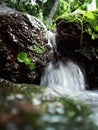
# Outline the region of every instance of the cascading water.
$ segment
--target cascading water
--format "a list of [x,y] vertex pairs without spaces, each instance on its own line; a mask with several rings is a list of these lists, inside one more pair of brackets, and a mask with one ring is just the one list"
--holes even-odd
[[83,101],[87,104],[91,105],[91,107],[95,109],[95,106],[98,110],[98,91],[92,91],[86,90],[85,85],[86,87],[86,85],[85,81],[84,76],[79,66],[73,62],[69,60],[65,63],[60,61],[56,62],[58,63],[52,62],[50,62],[47,66],[43,75],[41,79],[41,86],[45,86],[47,87],[45,92],[44,95],[45,98],[50,98],[56,96],[67,96],[71,98],[76,100],[78,99]]
[[42,86],[46,86],[50,88],[54,89],[61,94],[63,94],[67,91],[65,90],[77,91],[82,90],[80,91],[85,90],[85,81],[84,76],[79,66],[72,61],[68,59],[68,58],[64,60],[60,59],[59,61],[59,59],[55,61],[56,57],[56,56],[58,52],[57,53],[57,48],[55,38],[55,34],[54,34],[49,31],[48,31],[46,35],[47,40],[48,38],[48,43],[52,49],[53,52],[56,53],[54,56],[54,60],[52,57],[52,61],[49,63],[48,64],[43,75],[41,79],[41,84]]
[[[47,87],[45,92],[44,95],[47,98],[55,96],[68,96],[72,98],[77,100],[78,99],[84,101],[86,103],[91,105],[91,107],[97,108],[98,110],[98,91],[94,91],[86,90],[86,88],[85,86],[87,85],[85,81],[84,75],[80,68],[78,64],[75,63],[71,60],[65,58],[65,61],[61,59],[60,59],[55,62],[55,56],[53,61],[53,58],[52,61],[49,63],[48,64],[44,72],[44,73],[41,78],[41,85]],[[51,46],[54,52],[54,46],[56,49],[55,38],[52,34],[47,37],[49,38],[48,41],[50,45],[51,43]],[[49,37],[52,36],[54,37]]]
[[50,62],[47,66],[43,75],[41,79],[41,85],[47,87],[44,93],[44,98],[46,99],[50,99],[52,97],[66,97],[66,96],[75,100],[80,100],[87,104],[91,106],[93,113],[94,119],[97,126],[98,124],[97,120],[98,118],[98,91],[90,91],[86,90],[85,85],[86,87],[86,85],[85,81],[84,76],[79,66],[77,65],[73,62],[69,60],[65,63],[59,61],[58,63]]
[[56,63],[50,62],[47,67],[44,74],[41,79],[41,85],[51,87],[56,86],[54,87],[59,86],[61,86],[60,90],[57,89],[59,93],[62,89],[62,92],[66,91],[66,89],[69,89],[75,91],[81,90],[85,90],[85,82],[83,74],[81,70],[78,65],[77,65],[71,61],[69,60],[65,63],[64,63],[60,61],[59,61]]

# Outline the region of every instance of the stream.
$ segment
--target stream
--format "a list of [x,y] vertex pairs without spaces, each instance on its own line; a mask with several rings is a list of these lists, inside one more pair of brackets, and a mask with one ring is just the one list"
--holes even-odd
[[[98,91],[96,90],[92,91],[88,90],[86,90],[87,83],[86,83],[84,74],[80,66],[76,63],[69,59],[62,61],[62,59],[60,60],[55,61],[55,59],[52,59],[47,65],[41,78],[41,82],[40,85],[26,84],[22,84],[14,83],[4,79],[0,78],[0,130],[79,130],[98,130]],[[56,50],[55,38],[52,34],[49,40],[49,36],[47,36],[48,40],[48,42],[53,52],[54,50],[54,45]],[[33,24],[38,25],[32,22],[33,17],[29,16],[31,15],[26,14],[26,16],[33,28]],[[10,8],[0,7],[1,11],[5,9],[5,12],[10,12]],[[47,30],[43,24],[43,28],[45,29],[45,34]],[[53,58],[55,58],[54,55]]]
[[[48,99],[52,97],[68,97],[75,100],[80,100],[89,105],[92,109],[95,115],[96,119],[95,119],[98,126],[98,121],[97,123],[98,117],[98,90],[94,90],[90,91],[91,90],[86,90],[86,88],[88,85],[85,80],[85,77],[83,72],[82,71],[80,66],[71,60],[67,58],[67,60],[65,57],[65,60],[60,59],[56,59],[55,55],[54,54],[54,59],[48,63],[46,68],[45,69],[44,73],[41,78],[41,86],[47,86],[45,91],[44,96]],[[57,48],[55,42],[54,37],[53,35],[53,40],[51,40],[52,38],[50,40],[48,39],[49,44],[51,45],[52,49],[54,52],[55,54],[57,52]],[[50,36],[49,37],[50,39]]]

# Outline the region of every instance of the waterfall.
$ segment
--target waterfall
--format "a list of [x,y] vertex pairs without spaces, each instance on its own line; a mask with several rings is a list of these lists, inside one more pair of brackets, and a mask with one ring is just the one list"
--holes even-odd
[[[67,58],[64,60],[61,59],[63,58],[57,59],[58,55],[57,47],[55,37],[56,37],[55,33],[50,32],[52,31],[47,31],[46,36],[47,41],[48,39],[48,46],[49,44],[53,53],[54,51],[54,57],[53,55],[52,61],[49,62],[47,66],[44,73],[41,78],[41,86],[46,86],[51,89],[54,90],[61,95],[65,95],[67,90],[74,91],[81,91],[85,90],[85,81],[84,76],[79,66],[71,60],[70,60]],[[47,90],[48,92],[48,89]]]
[[53,62],[48,63],[48,64],[44,72],[44,73],[41,78],[41,86],[46,86],[46,89],[44,93],[44,97],[48,99],[51,99],[49,98],[57,96],[62,97],[66,97],[66,96],[75,100],[77,100],[77,99],[82,101],[89,105],[93,108],[98,108],[98,91],[94,91],[86,90],[85,85],[86,87],[86,83],[84,77],[84,76],[79,66],[73,62],[69,60],[64,63],[65,62],[58,61],[57,63]]
[[58,90],[59,92],[62,91],[62,92],[66,91],[66,89],[72,90],[75,91],[82,90],[80,91],[85,90],[85,80],[82,72],[79,66],[77,65],[73,62],[69,60],[67,61],[65,62],[67,63],[64,63],[60,61],[59,61],[56,63],[50,62],[47,66],[45,70],[45,72],[41,79],[41,85],[43,86],[54,87],[61,86],[60,90]]
[[64,63],[60,61],[57,63],[50,62],[47,66],[44,73],[41,78],[41,86],[46,86],[46,89],[44,93],[44,97],[45,99],[49,99],[53,97],[68,97],[75,100],[79,100],[82,101],[87,104],[91,106],[93,111],[98,114],[98,111],[95,110],[98,110],[98,91],[94,91],[86,90],[85,85],[86,87],[86,85],[85,81],[84,76],[79,66],[73,62],[69,60],[65,63]]
[[[86,103],[87,104],[91,105],[92,108],[97,108],[98,110],[98,91],[94,91],[86,90],[87,83],[85,81],[85,77],[79,65],[75,63],[71,60],[67,58],[64,59],[66,60],[58,59],[59,60],[55,61],[55,56],[54,54],[54,59],[48,63],[43,74],[41,78],[41,86],[46,86],[46,89],[44,93],[44,97],[46,98],[50,98],[56,96],[61,96],[65,97],[66,96],[75,100],[80,100]],[[51,44],[52,51],[53,51],[58,54],[55,40],[55,35],[53,34],[50,35],[50,32],[48,32],[49,36],[47,37],[48,39],[48,43]]]

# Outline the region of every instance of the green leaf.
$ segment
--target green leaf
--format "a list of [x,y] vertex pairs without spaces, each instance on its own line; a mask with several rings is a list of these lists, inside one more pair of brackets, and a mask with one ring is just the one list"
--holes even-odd
[[18,52],[17,59],[18,61],[22,63],[24,62],[27,57],[27,54],[24,52],[20,52],[19,54]]
[[92,2],[92,0],[87,0],[84,2],[91,4]]
[[34,47],[37,53],[42,55],[45,51],[45,49],[39,46],[36,46]]
[[42,48],[38,47],[36,47],[36,51],[40,54],[43,54],[44,52]]
[[97,27],[96,25],[95,30],[98,31],[98,26]]
[[91,19],[93,19],[94,21],[95,18],[93,13],[89,11],[84,15],[88,18]]
[[35,68],[35,63],[32,63],[28,65],[29,69],[32,70]]
[[98,0],[96,0],[96,6],[98,10]]
[[25,58],[27,59],[24,59],[24,63],[27,65],[31,64],[31,60],[29,58]]

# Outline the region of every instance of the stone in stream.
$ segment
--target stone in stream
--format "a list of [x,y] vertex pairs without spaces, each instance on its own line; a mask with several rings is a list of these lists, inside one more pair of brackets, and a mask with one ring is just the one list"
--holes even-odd
[[45,130],[49,129],[56,130],[77,130],[75,129],[84,130],[97,130],[98,128],[98,124],[94,124],[98,122],[97,121],[98,117],[94,118],[93,114],[89,107],[80,101],[76,101],[71,99],[67,97],[57,98],[53,98],[53,97],[47,100],[43,95],[45,88],[43,87],[27,84],[16,84],[3,79],[0,79],[0,129],[3,130]]

